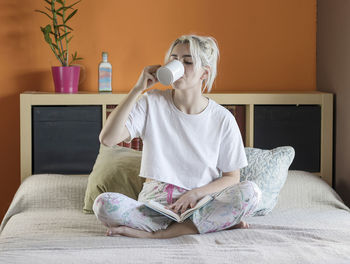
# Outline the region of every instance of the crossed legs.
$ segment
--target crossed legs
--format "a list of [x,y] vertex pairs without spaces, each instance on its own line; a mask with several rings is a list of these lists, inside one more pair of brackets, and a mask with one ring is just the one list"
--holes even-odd
[[195,212],[191,217],[182,223],[175,222],[166,217],[161,215],[146,207],[141,203],[122,194],[114,193],[104,193],[96,198],[93,208],[96,216],[108,229],[105,235],[112,236],[120,235],[125,236],[143,238],[170,238],[188,234],[199,234],[239,228],[249,228],[248,224],[242,220],[242,217],[250,214],[260,200],[261,194],[256,185],[249,182],[245,182],[236,185],[229,188],[209,204]]

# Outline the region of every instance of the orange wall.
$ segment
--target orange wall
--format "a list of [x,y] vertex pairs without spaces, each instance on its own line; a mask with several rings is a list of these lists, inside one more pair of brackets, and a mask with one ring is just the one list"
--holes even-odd
[[[231,0],[179,0],[175,1],[159,0],[135,0],[131,1],[111,0],[84,0],[76,6],[80,9],[70,23],[74,30],[70,50],[77,51],[84,59],[81,63],[86,68],[85,73],[86,77],[79,87],[80,91],[97,91],[97,67],[100,60],[102,51],[107,51],[113,67],[113,92],[128,92],[136,82],[143,67],[152,64],[162,64],[164,55],[171,42],[178,36],[191,33],[214,36],[218,41],[221,54],[216,85],[211,92],[246,90],[316,90],[316,0],[255,0],[251,1]],[[0,5],[0,112],[0,123],[3,127],[0,131],[0,143],[2,147],[0,154],[1,167],[0,182],[0,220],[3,217],[20,183],[20,169],[19,94],[24,91],[54,91],[50,66],[57,66],[58,62],[44,40],[39,27],[48,24],[48,18],[32,10],[43,9],[44,0],[1,0]],[[154,88],[162,88],[158,83]],[[66,0],[69,4],[76,1]]]

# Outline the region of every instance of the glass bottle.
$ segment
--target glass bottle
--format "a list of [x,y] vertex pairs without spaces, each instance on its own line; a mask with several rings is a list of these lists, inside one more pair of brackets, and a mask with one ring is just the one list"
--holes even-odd
[[106,52],[102,52],[102,62],[100,62],[99,67],[99,92],[112,92],[112,66],[108,61],[108,53]]

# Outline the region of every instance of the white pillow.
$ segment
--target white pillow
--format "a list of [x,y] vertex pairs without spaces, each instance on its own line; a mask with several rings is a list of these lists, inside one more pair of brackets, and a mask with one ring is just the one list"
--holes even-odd
[[260,188],[262,192],[262,198],[254,212],[254,215],[265,215],[272,211],[278,200],[278,195],[286,180],[288,174],[288,170],[295,156],[294,148],[290,146],[281,146],[283,147],[278,147],[271,150],[266,150],[246,147],[245,150],[248,162],[248,165],[240,170],[240,181],[248,180],[256,183]]

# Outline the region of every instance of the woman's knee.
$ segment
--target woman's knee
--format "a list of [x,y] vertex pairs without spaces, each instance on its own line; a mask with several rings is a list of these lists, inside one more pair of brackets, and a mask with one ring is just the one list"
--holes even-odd
[[242,183],[241,181],[241,186],[245,189],[247,190],[250,195],[248,195],[252,198],[250,199],[254,199],[258,201],[258,203],[261,199],[262,192],[261,191],[257,184],[251,181],[243,181]]
[[117,210],[120,204],[125,198],[126,196],[120,193],[106,192],[97,196],[93,204],[93,210],[96,216],[100,215],[105,216]]
[[[251,181],[242,181],[227,188],[224,192],[228,192],[232,194],[233,195],[238,195],[243,199],[257,199],[259,202],[261,199],[261,191],[257,184]],[[238,194],[243,194],[241,195]]]
[[247,211],[245,215],[252,215],[257,206],[261,200],[262,194],[261,190],[260,189],[257,184],[251,181],[242,181],[244,182],[240,182],[240,189],[242,194],[243,204],[244,202],[246,209],[247,207]]
[[[240,203],[240,207],[249,209],[250,212],[255,209],[255,208],[260,201],[261,199],[261,191],[259,187],[254,182],[250,181],[243,181],[231,186],[225,190],[222,198],[219,197],[216,199],[221,200],[226,200],[226,202],[232,203],[233,206],[238,206]],[[226,199],[223,197],[226,197],[228,196],[230,197],[229,201]]]

